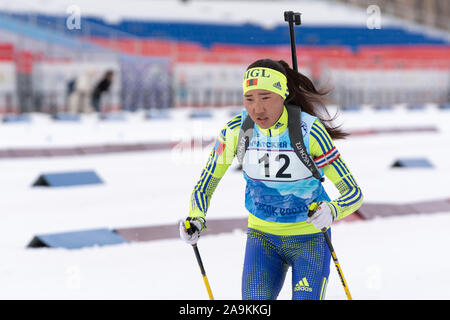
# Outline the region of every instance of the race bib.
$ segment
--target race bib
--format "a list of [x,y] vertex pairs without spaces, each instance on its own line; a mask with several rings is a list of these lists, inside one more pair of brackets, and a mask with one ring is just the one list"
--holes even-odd
[[243,163],[243,169],[249,178],[261,181],[286,182],[293,182],[311,177],[311,172],[304,165],[293,150],[285,150],[262,148],[249,148],[245,155]]

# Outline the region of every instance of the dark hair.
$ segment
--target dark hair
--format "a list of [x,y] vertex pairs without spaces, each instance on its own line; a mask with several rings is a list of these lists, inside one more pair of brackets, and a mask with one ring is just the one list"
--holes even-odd
[[[349,134],[343,131],[337,126],[332,126],[331,122],[336,119],[336,114],[332,119],[326,107],[326,102],[329,100],[326,96],[331,90],[317,89],[311,80],[306,76],[301,73],[294,70],[283,60],[276,61],[271,59],[262,59],[254,62],[248,66],[247,70],[256,67],[263,67],[273,69],[282,73],[286,76],[289,90],[289,95],[286,99],[285,104],[290,104],[298,106],[305,112],[317,117],[322,122],[332,139],[343,139],[349,135]],[[327,118],[324,117],[325,114]]]

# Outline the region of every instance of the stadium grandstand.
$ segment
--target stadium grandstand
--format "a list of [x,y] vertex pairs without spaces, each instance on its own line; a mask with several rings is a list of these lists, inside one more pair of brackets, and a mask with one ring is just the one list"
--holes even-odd
[[[93,84],[101,78],[106,70],[114,70],[115,81],[102,102],[102,111],[152,109],[179,107],[240,106],[242,102],[241,85],[242,70],[254,60],[266,57],[290,62],[289,30],[283,19],[283,11],[294,10],[302,13],[302,25],[296,31],[297,52],[301,71],[312,78],[316,83],[334,89],[331,97],[339,106],[448,103],[450,93],[450,37],[448,25],[449,1],[324,1],[320,0],[308,1],[240,1],[196,0],[186,1],[164,0],[95,1],[80,0],[75,2],[62,0],[30,1],[0,1],[0,113],[44,112],[48,113],[87,110],[81,106],[90,104],[89,96]],[[74,103],[70,87],[75,78],[77,98]],[[107,14],[101,6],[108,5]]]

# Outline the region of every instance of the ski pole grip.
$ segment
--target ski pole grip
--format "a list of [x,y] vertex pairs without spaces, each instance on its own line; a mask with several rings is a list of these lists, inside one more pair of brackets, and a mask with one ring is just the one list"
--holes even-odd
[[193,233],[193,229],[192,231],[191,225],[189,221],[190,220],[185,220],[185,222],[184,223],[186,232],[190,235]]
[[318,207],[318,204],[316,203],[314,203],[309,206],[308,217],[311,217],[316,211]]

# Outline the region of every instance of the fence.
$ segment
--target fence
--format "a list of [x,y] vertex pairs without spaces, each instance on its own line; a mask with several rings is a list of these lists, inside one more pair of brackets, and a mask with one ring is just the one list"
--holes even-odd
[[414,104],[435,103],[447,103],[450,99],[450,61],[431,61],[426,63],[414,62],[393,63],[388,61],[378,62],[375,67],[372,61],[356,60],[351,62],[335,61],[323,62],[321,79],[321,83],[330,83],[334,88],[331,97],[340,104],[349,106],[365,104],[386,105],[400,103]]

